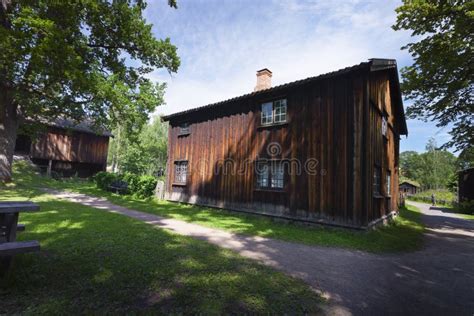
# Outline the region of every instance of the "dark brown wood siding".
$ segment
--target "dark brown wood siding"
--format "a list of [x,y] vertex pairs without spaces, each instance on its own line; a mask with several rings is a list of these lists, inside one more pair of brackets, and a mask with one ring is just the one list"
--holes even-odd
[[[381,117],[371,103],[390,108],[386,111],[392,114],[388,74],[384,71],[385,76],[369,75],[369,71],[363,70],[286,89],[282,89],[228,103],[210,111],[201,111],[170,120],[168,158],[167,199],[274,215],[351,226],[363,226],[397,208],[398,184],[398,163],[395,158],[398,154],[398,135],[391,128],[388,139],[385,144],[380,131]],[[255,176],[255,162],[261,158],[281,160],[285,163],[285,188],[281,191],[262,190],[257,188]],[[288,110],[288,123],[270,127],[260,127],[260,109],[263,102],[287,98]],[[373,163],[379,163],[384,171],[382,176],[385,180],[386,170],[392,171],[391,199],[385,197],[378,207],[372,196]],[[183,160],[188,161],[188,177],[186,185],[174,183],[174,163]],[[189,123],[190,134],[180,136],[180,123]],[[275,146],[279,149],[276,155],[269,154],[269,146]]]
[[31,158],[60,161],[86,163],[100,164],[105,165],[107,160],[107,155],[109,138],[105,136],[96,135],[88,133],[83,133],[50,127],[47,131],[41,134],[38,138],[33,141],[30,154]]
[[[366,150],[369,156],[366,160],[366,167],[368,171],[367,178],[368,182],[365,190],[368,201],[367,206],[368,222],[376,220],[391,213],[398,210],[398,199],[399,195],[398,180],[398,171],[399,139],[400,137],[396,129],[394,102],[392,102],[392,94],[390,88],[390,73],[383,71],[370,73],[370,78],[368,82],[369,87],[368,110],[369,119],[367,128],[367,146]],[[374,196],[373,184],[375,168],[380,168],[381,174],[380,196]],[[387,122],[388,126],[386,139],[382,134],[382,117],[387,116]],[[387,176],[390,172],[390,192],[387,192]]]

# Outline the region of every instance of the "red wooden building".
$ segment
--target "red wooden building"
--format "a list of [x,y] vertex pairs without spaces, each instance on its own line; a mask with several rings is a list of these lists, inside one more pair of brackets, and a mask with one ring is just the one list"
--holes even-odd
[[32,138],[31,136],[24,133],[18,135],[15,148],[16,153],[28,155],[35,164],[45,169],[49,168],[61,176],[71,176],[76,175],[80,177],[87,177],[93,175],[98,172],[106,170],[109,138],[112,134],[104,129],[99,130],[93,129],[91,122],[82,122],[78,124],[66,119],[58,119],[53,121],[44,123],[45,128]]
[[271,87],[271,73],[267,68],[257,72],[257,84],[254,92],[224,101],[163,117],[170,123],[166,199],[279,217],[294,220],[358,228],[366,228],[396,213],[398,209],[398,163],[400,135],[407,135],[407,129],[395,60],[372,59],[367,62],[333,72],[277,86]]

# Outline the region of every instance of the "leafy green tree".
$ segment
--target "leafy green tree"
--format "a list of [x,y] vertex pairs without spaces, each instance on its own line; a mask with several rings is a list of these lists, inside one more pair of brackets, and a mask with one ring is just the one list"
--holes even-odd
[[[0,180],[10,180],[12,159],[18,127],[23,119],[67,117],[79,121],[91,117],[99,127],[105,124],[112,126],[126,122],[129,128],[146,122],[151,112],[163,102],[163,84],[154,84],[145,75],[156,69],[163,68],[170,72],[176,72],[180,63],[175,47],[168,38],[161,40],[154,37],[151,24],[147,24],[143,16],[147,1],[137,0],[116,0],[52,1],[0,0],[0,7],[0,135]],[[176,1],[169,1],[169,5],[176,8]]]
[[423,168],[422,161],[419,154],[415,151],[405,151],[400,154],[400,167],[401,175],[409,179],[416,180],[420,178]]
[[414,118],[432,119],[436,121],[439,127],[454,124],[450,132],[452,139],[444,147],[454,146],[459,150],[474,146],[474,50],[474,2],[470,0],[403,0],[403,5],[396,9],[397,15],[397,21],[393,27],[396,30],[410,30],[415,41],[402,47],[410,52],[414,60],[413,65],[403,68],[401,74],[403,79],[402,86],[405,96],[415,102],[407,108],[407,117]]
[[465,149],[459,154],[457,165],[458,165],[458,169],[461,170],[474,167],[474,147],[470,147]]
[[153,119],[151,123],[144,125],[140,133],[135,137],[130,137],[130,134],[123,133],[123,130],[119,127],[116,131],[116,136],[111,142],[109,148],[109,163],[114,171],[126,172],[138,174],[156,175],[160,169],[164,171],[166,166],[167,154],[168,124],[160,120],[162,119],[158,116]]
[[401,175],[409,179],[417,181],[425,189],[439,189],[446,188],[450,185],[452,178],[456,171],[456,157],[450,152],[438,148],[434,139],[430,139],[426,146],[426,152],[420,154],[414,151],[408,151],[400,153],[400,161]]

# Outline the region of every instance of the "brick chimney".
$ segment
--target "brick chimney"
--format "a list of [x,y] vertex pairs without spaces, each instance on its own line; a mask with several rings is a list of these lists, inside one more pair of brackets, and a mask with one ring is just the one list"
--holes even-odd
[[272,73],[269,69],[265,68],[258,71],[257,72],[257,83],[254,90],[255,92],[258,91],[267,89],[271,88],[271,81]]

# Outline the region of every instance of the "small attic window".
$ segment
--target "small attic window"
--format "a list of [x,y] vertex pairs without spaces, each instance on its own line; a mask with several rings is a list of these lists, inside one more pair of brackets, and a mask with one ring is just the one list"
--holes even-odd
[[190,133],[190,128],[189,123],[182,123],[179,127],[179,134],[177,135],[182,136],[189,135]]
[[388,137],[387,133],[388,129],[388,125],[387,118],[385,115],[383,116],[382,117],[381,131],[384,138],[387,139]]

